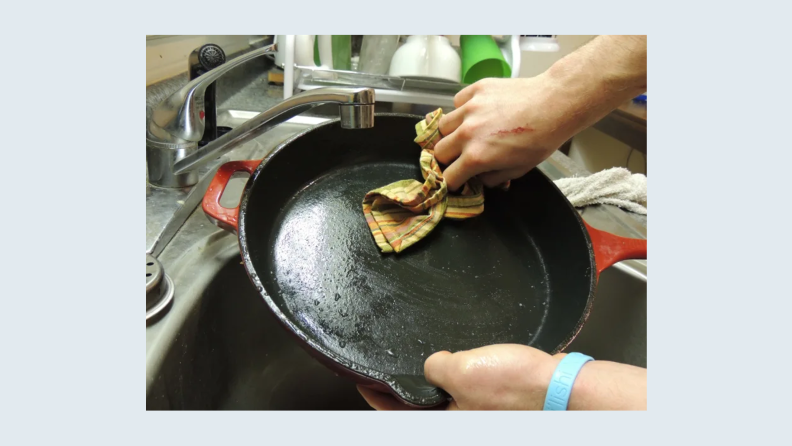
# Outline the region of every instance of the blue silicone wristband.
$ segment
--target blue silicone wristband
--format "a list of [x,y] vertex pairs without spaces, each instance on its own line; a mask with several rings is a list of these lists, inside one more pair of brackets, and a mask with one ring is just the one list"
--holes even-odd
[[569,353],[560,361],[555,370],[551,379],[546,396],[543,410],[560,410],[562,411],[567,409],[572,387],[579,372],[585,363],[594,359],[590,357],[579,353]]

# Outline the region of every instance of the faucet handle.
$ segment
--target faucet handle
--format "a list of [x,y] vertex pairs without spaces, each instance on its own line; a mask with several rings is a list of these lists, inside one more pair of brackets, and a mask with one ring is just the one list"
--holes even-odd
[[188,83],[161,103],[154,109],[149,126],[149,132],[163,142],[172,143],[197,142],[201,140],[204,132],[204,116],[205,112],[204,97],[206,88],[224,74],[236,67],[252,59],[276,51],[276,45],[274,44],[257,49],[231,60],[209,71]]

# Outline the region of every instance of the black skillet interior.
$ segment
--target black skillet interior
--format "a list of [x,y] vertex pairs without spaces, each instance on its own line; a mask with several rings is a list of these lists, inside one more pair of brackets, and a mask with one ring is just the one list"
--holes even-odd
[[362,213],[361,202],[367,191],[404,178],[421,179],[418,163],[420,149],[413,141],[417,116],[377,115],[374,129],[345,131],[335,122],[319,126],[281,147],[263,163],[251,179],[242,202],[240,239],[249,274],[276,315],[309,346],[346,368],[389,385],[403,399],[415,405],[435,405],[447,397],[423,379],[423,363],[428,356],[439,350],[459,351],[497,343],[522,343],[550,352],[565,346],[579,329],[589,305],[595,283],[593,256],[579,219],[559,190],[537,169],[513,183],[511,191],[487,190],[484,215],[463,221],[444,220],[428,237],[399,254],[382,254],[375,245]]

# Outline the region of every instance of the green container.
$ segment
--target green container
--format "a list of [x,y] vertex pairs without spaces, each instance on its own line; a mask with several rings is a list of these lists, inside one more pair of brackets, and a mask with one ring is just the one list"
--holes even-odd
[[462,70],[462,82],[465,84],[472,84],[479,80],[492,77],[497,78],[507,78],[511,77],[511,68],[505,60],[500,49],[492,37],[487,35],[462,35],[460,39]]
[[331,40],[332,44],[333,60],[334,70],[342,70],[351,71],[351,35],[333,35]]
[[[351,35],[334,35],[331,38],[333,65],[334,70],[351,70]],[[317,35],[314,40],[314,61],[316,66],[321,66],[320,56],[318,46],[319,36]]]

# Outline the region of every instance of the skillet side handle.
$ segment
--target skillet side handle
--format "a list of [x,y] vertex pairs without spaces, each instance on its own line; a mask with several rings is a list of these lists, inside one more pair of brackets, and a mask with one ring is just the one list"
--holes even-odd
[[620,261],[631,259],[647,259],[647,240],[620,237],[592,227],[584,222],[592,241],[597,269],[598,277],[602,271]]
[[220,200],[233,174],[237,172],[244,171],[252,175],[261,162],[261,160],[248,160],[244,161],[234,161],[223,164],[217,171],[208,188],[202,201],[202,207],[209,220],[214,224],[221,228],[234,233],[238,232],[238,224],[239,206],[232,208],[226,208],[220,205]]

